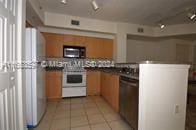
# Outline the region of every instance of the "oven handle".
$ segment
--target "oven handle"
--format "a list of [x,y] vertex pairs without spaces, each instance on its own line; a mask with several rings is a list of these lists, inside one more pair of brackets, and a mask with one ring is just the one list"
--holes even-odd
[[136,83],[129,82],[122,80],[119,81],[125,84],[127,84],[134,87],[139,87],[139,85],[140,84]]
[[81,75],[86,76],[86,72],[63,72],[64,75]]
[[73,88],[84,87],[85,88],[87,86],[62,86],[62,88]]

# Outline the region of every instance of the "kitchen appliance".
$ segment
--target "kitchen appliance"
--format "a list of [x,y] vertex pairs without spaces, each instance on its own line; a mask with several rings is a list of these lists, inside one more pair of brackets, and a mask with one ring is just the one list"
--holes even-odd
[[33,28],[27,28],[26,31],[26,45],[25,43],[26,48],[26,52],[25,59],[27,63],[28,61],[28,68],[24,71],[26,71],[26,113],[27,123],[27,127],[30,128],[36,127],[36,126],[39,122],[44,114],[46,106],[45,89],[45,72],[44,68],[41,67],[41,62],[44,58],[45,50],[45,42],[43,37],[39,31]]
[[73,97],[82,96],[86,96],[86,70],[83,68],[67,68],[63,70],[62,87],[62,97]]
[[120,84],[120,88],[119,93],[120,93],[119,100],[120,115],[130,124],[133,129],[134,130],[138,130],[138,114],[139,96],[139,68],[138,64],[134,64],[129,66],[121,68]]
[[86,54],[85,47],[73,46],[63,46],[63,57],[66,58],[85,58],[86,55],[85,52]]
[[120,115],[130,124],[133,129],[134,130],[138,130],[138,112],[139,94],[139,80],[126,77],[122,76],[120,78]]

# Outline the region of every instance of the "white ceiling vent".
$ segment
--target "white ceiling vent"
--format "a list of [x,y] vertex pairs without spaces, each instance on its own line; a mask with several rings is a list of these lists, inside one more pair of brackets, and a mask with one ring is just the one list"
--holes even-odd
[[139,27],[138,30],[137,28],[138,33],[144,33],[144,28]]
[[76,20],[71,20],[71,25],[78,26],[80,25],[80,21]]

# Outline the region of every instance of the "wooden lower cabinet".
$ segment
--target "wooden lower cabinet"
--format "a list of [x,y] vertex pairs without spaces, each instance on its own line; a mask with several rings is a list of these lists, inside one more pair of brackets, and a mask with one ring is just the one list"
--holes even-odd
[[51,100],[54,99],[60,99],[62,94],[61,95],[62,89],[62,72],[60,71],[47,71],[46,74],[46,81],[45,79],[46,83],[45,81],[46,87],[46,95],[47,99]]
[[101,79],[100,78],[101,74],[100,76],[100,71],[87,71],[87,95],[91,95],[89,96],[96,95],[100,95],[100,81]]
[[110,86],[109,88],[110,84],[110,81],[111,83],[110,78],[110,74],[108,73],[102,72],[101,75],[101,94],[103,97],[104,98],[109,102],[110,98],[110,94],[111,96],[110,91]]
[[110,102],[113,108],[118,112],[119,110],[119,75],[112,75],[111,79],[110,82],[111,80],[110,85]]
[[102,72],[101,75],[101,94],[108,102],[114,109],[114,110],[118,112],[119,110],[119,76],[117,75],[115,75],[111,73]]

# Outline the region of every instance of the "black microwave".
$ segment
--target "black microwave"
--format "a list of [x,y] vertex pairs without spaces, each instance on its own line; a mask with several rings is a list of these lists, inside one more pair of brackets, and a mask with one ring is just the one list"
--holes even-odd
[[63,57],[66,58],[85,58],[86,56],[86,51],[85,47],[75,46],[63,46]]

